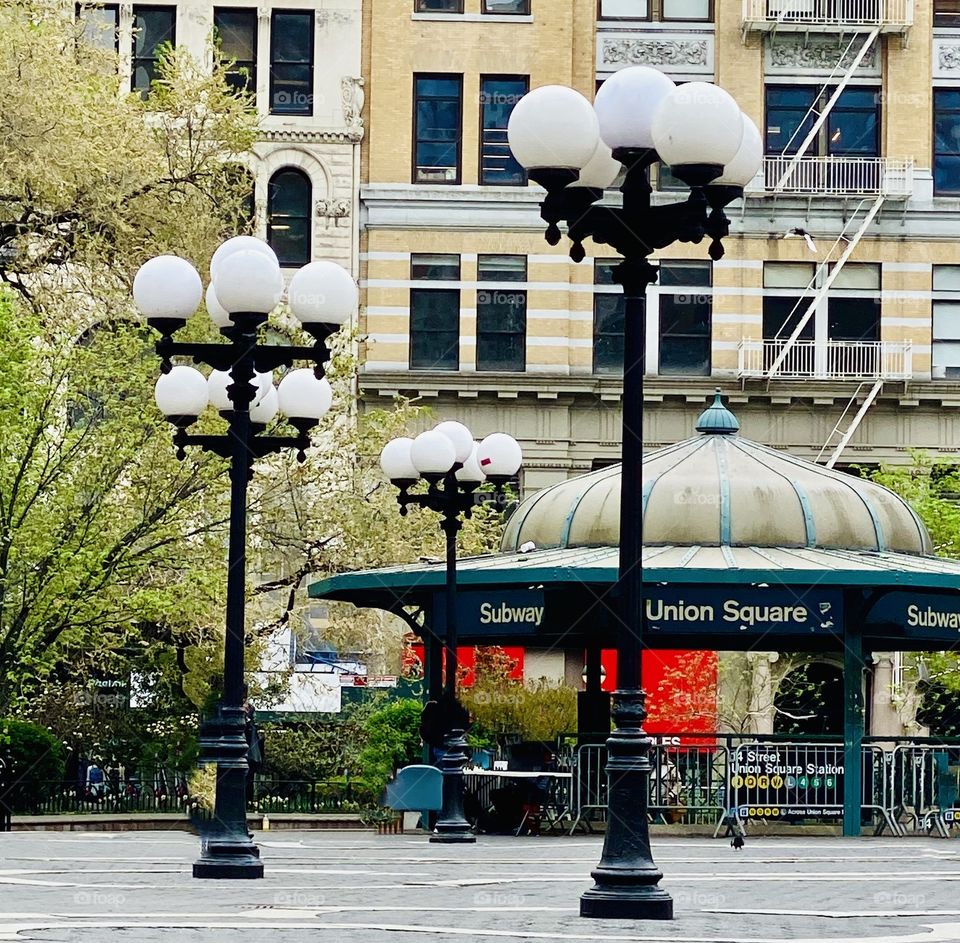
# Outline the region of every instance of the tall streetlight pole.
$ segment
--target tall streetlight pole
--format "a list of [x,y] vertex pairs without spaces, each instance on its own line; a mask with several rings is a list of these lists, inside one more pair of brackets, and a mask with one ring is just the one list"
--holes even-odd
[[[535,89],[518,102],[509,120],[508,137],[513,154],[547,193],[541,205],[548,243],[555,246],[562,236],[558,224],[564,221],[571,242],[570,257],[577,263],[585,258],[584,239],[611,246],[624,259],[614,270],[614,280],[622,286],[625,298],[620,557],[615,599],[619,621],[618,687],[613,700],[614,729],[607,743],[608,823],[601,860],[592,875],[596,884],[581,896],[581,916],[638,919],[672,919],[673,899],[658,885],[663,875],[653,861],[649,840],[648,811],[651,742],[642,728],[647,715],[641,681],[643,637],[642,559],[643,537],[642,430],[646,335],[646,289],[658,277],[649,255],[676,242],[699,243],[711,236],[710,257],[719,260],[730,225],[722,209],[739,196],[761,167],[762,147],[758,130],[729,94],[716,86],[696,81],[678,87],[659,70],[641,66],[622,70],[603,83],[593,106],[578,92],[558,85]],[[691,189],[686,201],[652,205],[648,170],[659,161]],[[622,205],[600,204],[605,191],[622,172]]]
[[[355,311],[358,292],[352,277],[340,266],[324,261],[313,262],[295,272],[288,289],[289,308],[316,342],[310,347],[259,344],[259,333],[283,294],[283,279],[274,251],[260,240],[244,236],[227,240],[213,256],[205,306],[226,343],[183,343],[172,338],[197,309],[203,293],[201,277],[189,262],[174,256],[159,256],[142,265],[134,281],[134,301],[149,325],[162,335],[155,348],[163,363],[155,391],[156,404],[175,427],[174,443],[181,461],[192,446],[229,458],[231,491],[226,617],[222,696],[215,716],[201,726],[201,758],[217,765],[214,819],[192,871],[195,878],[261,878],[264,868],[246,825],[246,784],[249,771],[244,689],[247,490],[255,461],[273,453],[295,448],[301,463],[310,444],[310,431],[331,407],[332,393],[323,368],[330,356],[325,341]],[[227,426],[214,435],[187,432],[209,404],[216,408]],[[313,363],[313,367],[288,370],[277,388],[273,385],[273,369],[292,367],[297,360]],[[266,434],[281,414],[297,435]],[[173,364],[174,358],[190,359],[213,368],[208,378],[191,366]]]
[[[426,508],[441,515],[440,526],[445,536],[445,673],[443,697],[434,709],[442,712],[440,719],[444,726],[444,748],[440,763],[442,774],[442,806],[430,841],[441,843],[475,842],[475,837],[464,814],[464,767],[470,757],[465,736],[469,723],[468,713],[457,700],[458,643],[457,590],[457,537],[465,518],[470,516],[475,502],[474,492],[485,480],[494,483],[498,494],[506,482],[519,471],[522,461],[521,448],[513,438],[503,433],[495,433],[476,444],[470,430],[459,422],[447,421],[413,439],[403,437],[390,441],[381,452],[381,466],[388,479],[399,489],[398,500],[402,516],[410,505]],[[426,491],[409,493],[422,477],[427,483]]]

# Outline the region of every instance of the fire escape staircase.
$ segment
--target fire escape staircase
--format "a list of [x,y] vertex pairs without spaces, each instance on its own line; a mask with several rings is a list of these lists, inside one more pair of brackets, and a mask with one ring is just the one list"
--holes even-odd
[[[818,267],[803,296],[819,285],[787,341],[775,358],[767,374],[767,380],[772,379],[785,361],[820,304],[825,299],[846,263],[882,208],[886,198],[882,187],[872,203],[867,199],[861,201],[854,212],[846,221],[843,229],[824,260]],[[854,33],[822,89],[821,96],[833,85],[833,90],[822,111],[818,112],[813,106],[798,127],[803,127],[810,113],[817,115],[804,139],[782,171],[773,188],[775,195],[788,189],[792,177],[799,168],[804,156],[819,135],[833,108],[880,34],[881,29],[878,24],[864,34]],[[878,379],[873,384],[849,426],[842,434],[827,463],[827,468],[834,466],[882,389],[883,379]],[[865,384],[861,383],[818,456],[818,460],[839,432],[844,419],[859,396]],[[854,55],[848,58],[859,43],[859,47]],[[783,156],[793,143],[792,137]]]

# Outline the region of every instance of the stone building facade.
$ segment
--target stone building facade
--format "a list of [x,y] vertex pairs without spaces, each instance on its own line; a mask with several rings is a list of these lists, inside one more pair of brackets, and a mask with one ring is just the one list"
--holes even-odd
[[156,71],[157,48],[168,42],[188,49],[201,61],[211,61],[215,47],[236,64],[232,81],[254,93],[262,133],[248,162],[257,234],[272,243],[285,267],[293,269],[315,258],[331,259],[356,273],[360,146],[363,136],[364,89],[360,69],[361,0],[288,0],[275,4],[237,0],[160,0],[147,3],[106,3],[83,13],[99,43],[114,43],[121,62],[121,76],[128,76],[133,91],[146,89]]
[[[715,387],[723,388],[749,437],[810,459],[845,465],[907,464],[918,447],[947,462],[960,451],[960,18],[948,2],[801,0],[367,0],[364,6],[363,74],[367,87],[361,193],[362,398],[371,407],[402,393],[432,406],[437,416],[464,420],[478,437],[500,429],[515,435],[525,449],[521,488],[526,494],[620,458],[619,287],[610,284],[607,249],[586,244],[587,258],[578,265],[543,240],[538,190],[510,163],[504,137],[511,96],[550,82],[571,85],[591,98],[598,84],[620,68],[641,64],[659,67],[676,81],[713,80],[732,93],[761,130],[767,158],[744,198],[727,210],[733,222],[724,260],[711,264],[703,246],[676,246],[660,253],[661,278],[648,294],[644,438],[649,449],[683,439]],[[876,732],[909,731],[914,711],[899,687],[902,665],[879,655],[873,713]],[[654,174],[655,203],[677,199],[668,171]],[[764,677],[775,675],[774,664],[761,658],[754,667]]]

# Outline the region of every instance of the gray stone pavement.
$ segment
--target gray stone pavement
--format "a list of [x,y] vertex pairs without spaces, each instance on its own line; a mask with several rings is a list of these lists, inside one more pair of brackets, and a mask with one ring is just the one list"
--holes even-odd
[[474,846],[436,846],[419,836],[376,836],[363,833],[283,831],[258,834],[268,876],[253,882],[196,881],[189,875],[198,840],[185,832],[16,833],[0,835],[0,940],[156,943],[360,943],[436,941],[672,941],[678,943],[779,943],[786,940],[855,943],[960,943],[960,843],[954,840],[916,839],[749,838],[741,853],[722,840],[655,838],[654,851],[676,905],[677,920],[666,924],[581,920],[577,900],[600,853],[599,836],[517,838],[481,836]]

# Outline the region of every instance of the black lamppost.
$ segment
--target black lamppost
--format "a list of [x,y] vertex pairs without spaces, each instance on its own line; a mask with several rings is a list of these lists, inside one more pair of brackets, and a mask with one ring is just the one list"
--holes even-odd
[[[259,333],[283,294],[283,278],[274,252],[260,240],[243,236],[229,240],[218,249],[211,262],[211,283],[206,294],[206,309],[224,337],[225,343],[183,343],[172,338],[198,307],[203,292],[200,276],[189,262],[171,255],[154,258],[141,266],[134,283],[134,300],[149,324],[162,335],[155,348],[163,363],[155,392],[156,404],[176,428],[174,443],[181,460],[192,445],[230,459],[231,493],[226,622],[222,697],[215,716],[201,725],[201,758],[217,765],[214,819],[202,842],[201,858],[192,865],[195,878],[262,878],[264,868],[246,825],[246,782],[248,774],[244,680],[247,489],[255,461],[283,449],[296,449],[301,463],[310,444],[310,431],[331,406],[332,393],[323,371],[329,355],[325,340],[354,313],[357,301],[357,286],[344,268],[329,262],[313,262],[296,272],[288,287],[289,308],[316,342],[310,347],[259,344]],[[224,431],[216,434],[193,434],[187,431],[209,404],[216,408],[225,422]],[[299,361],[307,361],[314,366],[288,371],[277,388],[272,385],[272,371]],[[296,431],[296,435],[266,434],[280,414]],[[190,359],[213,368],[208,378],[191,366],[173,364],[174,358]]]
[[[465,517],[469,517],[475,502],[474,492],[485,480],[494,483],[498,495],[506,482],[519,471],[522,461],[521,447],[511,436],[497,432],[476,444],[469,429],[459,422],[446,421],[413,439],[403,437],[390,441],[381,452],[381,465],[386,476],[399,489],[398,500],[402,516],[410,505],[426,508],[441,515],[440,526],[445,536],[445,673],[443,696],[433,706],[444,732],[443,749],[440,765],[442,773],[442,806],[430,841],[442,843],[475,842],[475,837],[464,814],[464,767],[469,759],[468,745],[465,737],[469,722],[467,711],[457,702],[457,537]],[[426,491],[409,493],[422,477],[427,483]]]
[[[663,874],[653,862],[649,839],[648,808],[651,742],[642,728],[647,715],[640,675],[643,640],[642,564],[642,431],[646,333],[645,289],[657,279],[657,269],[647,260],[651,254],[676,242],[699,243],[711,236],[710,257],[718,260],[723,254],[721,241],[730,229],[722,208],[739,197],[760,168],[763,154],[758,130],[730,96],[717,86],[695,81],[678,87],[660,71],[641,65],[616,72],[598,91],[594,107],[575,90],[556,85],[533,90],[516,105],[509,122],[509,143],[515,157],[547,192],[541,206],[548,244],[557,245],[561,235],[558,223],[565,222],[572,245],[569,256],[577,263],[585,257],[584,240],[611,246],[624,260],[614,268],[614,280],[622,286],[625,298],[619,579],[615,590],[619,619],[618,686],[613,701],[614,730],[607,742],[608,824],[601,860],[592,875],[596,884],[581,896],[581,916],[638,919],[672,919],[673,899],[658,886]],[[658,161],[691,189],[683,202],[652,204],[648,170]],[[599,203],[622,170],[622,205]]]

